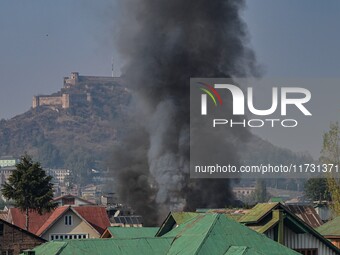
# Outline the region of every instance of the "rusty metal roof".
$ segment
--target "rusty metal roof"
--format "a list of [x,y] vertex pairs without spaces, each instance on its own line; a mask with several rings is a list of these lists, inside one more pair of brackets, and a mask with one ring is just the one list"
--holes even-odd
[[285,205],[288,210],[289,210],[310,226],[314,228],[316,228],[322,225],[323,223],[320,217],[317,213],[313,206],[307,205]]

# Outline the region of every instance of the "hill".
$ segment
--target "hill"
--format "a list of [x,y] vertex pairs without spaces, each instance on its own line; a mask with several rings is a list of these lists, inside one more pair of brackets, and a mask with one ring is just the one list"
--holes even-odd
[[[104,77],[78,76],[78,73],[72,73],[69,79],[64,78],[64,85],[61,90],[51,95],[34,97],[33,107],[28,111],[9,120],[0,120],[0,155],[22,155],[26,152],[32,155],[34,159],[42,163],[43,167],[58,168],[67,168],[73,170],[78,183],[85,184],[88,180],[88,171],[92,168],[105,170],[107,160],[113,148],[119,141],[120,134],[124,131],[124,119],[127,114],[131,93],[122,85],[123,81],[118,78]],[[307,154],[295,153],[287,149],[280,148],[256,136],[252,136],[251,141],[242,147],[241,161],[245,163],[293,163],[310,162],[314,160]]]
[[65,109],[57,105],[44,105],[31,109],[24,113],[9,120],[0,120],[0,155],[22,155],[26,152],[41,162],[44,167],[64,167],[73,169],[81,179],[86,179],[87,173],[86,169],[97,168],[102,168],[101,162],[105,161],[107,154],[115,143],[119,134],[119,128],[117,128],[123,120],[130,97],[129,91],[117,82],[97,82],[79,81],[77,85],[62,89],[58,92],[49,96],[58,96],[62,94],[66,94],[72,96],[84,94],[92,96],[90,100],[76,100],[70,107]]

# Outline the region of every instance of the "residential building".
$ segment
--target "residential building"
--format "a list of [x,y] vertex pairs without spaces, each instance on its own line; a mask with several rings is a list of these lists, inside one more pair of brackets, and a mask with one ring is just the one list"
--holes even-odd
[[331,255],[340,254],[340,250],[329,241],[321,235],[308,224],[304,222],[301,218],[297,216],[281,203],[260,203],[242,216],[237,218],[237,221],[258,232],[265,235],[271,239],[280,243],[287,247],[295,250],[304,255]]
[[58,204],[58,206],[62,206],[67,205],[74,206],[91,205],[95,205],[91,202],[74,195],[68,194],[69,195],[65,195],[54,198],[53,201],[54,202]]
[[332,220],[315,229],[320,233],[320,234],[331,241],[336,247],[340,248],[340,216],[337,217]]
[[0,159],[0,168],[7,167],[15,167],[15,165],[19,162],[19,158],[18,157],[10,156],[1,156]]
[[100,185],[95,185],[91,184],[91,185],[86,186],[82,188],[81,193],[81,195],[83,198],[92,202],[96,202],[95,201],[100,199],[101,195],[101,190],[99,186]]
[[[110,224],[106,211],[104,207],[94,206],[61,206],[56,208],[53,212],[47,213],[40,215],[34,212],[29,212],[30,220],[29,231],[34,234],[48,240],[80,239],[91,238],[99,238]],[[23,228],[25,225],[25,213],[16,208],[9,208],[9,221],[18,226]]]
[[49,242],[33,249],[36,255],[41,255],[45,254],[54,255],[82,254],[133,255],[131,254],[148,255],[153,254],[161,255],[190,254],[204,255],[208,254],[219,255],[258,255],[262,254],[279,255],[298,255],[298,253],[268,238],[264,235],[258,233],[238,223],[222,214],[200,214],[174,228],[173,222],[165,221],[162,225],[155,237],[141,237],[109,238],[82,240],[66,240],[59,242]]
[[71,170],[67,169],[47,169],[46,172],[46,174],[51,176],[53,177],[52,181],[60,185],[63,184],[70,185],[70,184],[66,182],[68,182],[70,181],[66,179],[69,178],[71,176],[72,172]]
[[14,166],[8,166],[0,168],[0,185],[2,185],[6,182],[8,182],[8,178],[12,175],[13,171],[17,168]]
[[255,187],[233,187],[233,189],[232,190],[236,198],[241,199],[241,200],[252,195],[255,191]]
[[72,184],[71,186],[67,186],[63,185],[62,186],[58,186],[60,190],[59,196],[60,194],[60,196],[69,195],[69,194],[75,196],[79,196],[79,186],[76,184]]
[[115,193],[107,193],[109,194],[105,194],[101,196],[101,204],[107,206],[111,206],[116,204],[117,202],[117,196],[116,198]]
[[19,254],[24,250],[28,249],[32,249],[37,246],[47,241],[46,240],[31,233],[0,218],[0,254],[10,254],[15,255]]
[[307,224],[313,228],[316,228],[324,224],[323,223],[323,222],[319,215],[316,211],[314,207],[311,205],[288,204],[285,204],[285,207],[290,210],[293,214],[297,216]]

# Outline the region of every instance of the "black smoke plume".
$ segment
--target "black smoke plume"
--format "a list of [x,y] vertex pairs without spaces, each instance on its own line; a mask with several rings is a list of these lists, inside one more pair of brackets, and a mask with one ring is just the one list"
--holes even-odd
[[[116,179],[120,198],[134,207],[136,211],[144,216],[146,225],[155,225],[171,210],[194,210],[199,207],[223,207],[234,200],[227,180],[189,180],[189,77],[244,77],[250,74],[256,74],[256,62],[253,52],[246,46],[248,42],[246,27],[240,16],[240,12],[244,7],[244,1],[236,0],[123,0],[116,47],[126,62],[122,71],[124,83],[131,90],[132,98],[127,124],[124,131],[124,138],[113,154],[113,173]],[[226,151],[229,162],[237,163],[237,152],[231,142]],[[231,134],[236,139],[241,139],[248,134],[244,131]]]

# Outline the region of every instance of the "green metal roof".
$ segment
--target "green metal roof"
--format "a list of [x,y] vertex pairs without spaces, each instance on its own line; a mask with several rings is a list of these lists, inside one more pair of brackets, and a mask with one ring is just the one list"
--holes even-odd
[[186,221],[160,237],[132,238],[87,239],[79,240],[70,240],[59,242],[49,242],[35,248],[36,255],[75,255],[80,254],[85,255],[94,254],[117,255],[153,255],[204,255],[208,254],[221,255],[262,255],[266,254],[275,255],[299,255],[296,252],[268,238],[264,235],[256,232],[222,214],[206,213],[208,214],[198,214],[194,217]]
[[174,219],[178,225],[183,223],[197,216],[200,213],[192,212],[171,212],[171,214]]
[[183,254],[200,255],[211,254],[222,255],[231,254],[235,255],[244,254],[263,254],[280,255],[284,254],[289,255],[297,255],[298,253],[268,238],[264,235],[258,233],[239,223],[220,214],[201,214],[172,230],[162,237],[173,237],[175,238],[167,254],[168,255]]
[[59,254],[60,251],[66,246],[67,246],[67,242],[48,242],[43,244],[39,246],[38,246],[34,249],[36,252],[36,254],[43,255],[48,254],[55,255]]
[[167,250],[169,249],[173,238],[165,238],[162,237],[158,238],[147,238],[125,239],[117,239],[113,238],[105,239],[91,239],[75,240],[71,240],[60,242],[56,241],[46,243],[35,248],[36,255],[91,255],[96,254],[119,255],[131,255],[129,254],[147,255],[154,254],[165,255]]
[[108,227],[107,229],[111,234],[113,238],[130,238],[149,237],[155,237],[156,234],[159,228],[157,227]]
[[259,203],[248,212],[244,215],[238,219],[238,222],[245,223],[255,223],[257,222],[266,215],[270,212],[277,206],[280,204],[278,203]]
[[[281,203],[259,203],[252,209],[242,217],[238,221],[244,224],[250,228],[260,233],[264,233],[269,229],[275,226],[278,222],[278,220],[272,212],[279,209],[283,210],[284,216],[284,225],[285,225],[296,233],[309,233],[327,246],[338,254],[340,254],[340,250],[336,247],[333,244],[317,231],[311,227],[302,220]],[[271,217],[269,221],[267,221],[269,217],[265,217],[271,213]]]
[[279,202],[283,202],[283,198],[281,197],[271,197],[269,201],[270,202],[278,203]]
[[340,236],[340,216],[337,217],[332,220],[326,223],[315,229],[322,235],[325,236]]
[[199,215],[199,213],[189,212],[170,212],[167,217],[164,221],[156,234],[156,236],[161,236],[168,232],[172,229],[178,225],[183,223]]

